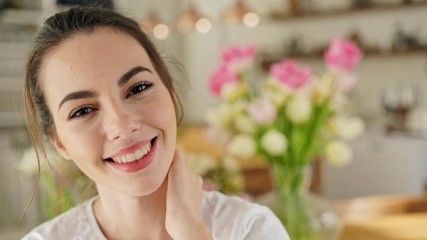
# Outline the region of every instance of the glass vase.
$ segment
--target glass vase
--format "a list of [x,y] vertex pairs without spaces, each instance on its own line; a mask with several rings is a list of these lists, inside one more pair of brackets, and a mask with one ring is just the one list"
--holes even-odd
[[341,228],[341,222],[339,216],[334,210],[330,202],[323,198],[310,193],[308,189],[311,176],[311,172],[309,166],[292,166],[281,163],[273,163],[271,169],[274,186],[274,201],[271,208],[282,222],[292,239],[299,240],[330,240],[337,239]]

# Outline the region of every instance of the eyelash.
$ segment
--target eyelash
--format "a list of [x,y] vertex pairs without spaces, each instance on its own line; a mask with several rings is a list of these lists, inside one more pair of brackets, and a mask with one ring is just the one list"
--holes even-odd
[[92,107],[85,105],[87,106],[83,106],[79,107],[70,113],[70,117],[69,115],[68,119],[71,120],[78,118],[83,117],[91,112],[95,111],[96,109]]
[[[148,82],[140,82],[136,84],[132,86],[131,86],[126,96],[126,98],[127,98],[133,95],[141,93],[146,90],[150,88],[152,85],[152,83]],[[134,92],[134,90],[137,90],[137,92]]]

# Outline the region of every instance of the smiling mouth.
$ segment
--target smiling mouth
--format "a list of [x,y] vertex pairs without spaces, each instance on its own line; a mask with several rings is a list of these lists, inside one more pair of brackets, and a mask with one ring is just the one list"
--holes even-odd
[[155,142],[157,138],[158,137],[154,137],[149,143],[142,146],[136,150],[134,152],[122,155],[118,157],[110,158],[105,159],[105,161],[117,163],[122,164],[134,162],[140,160],[145,156],[150,153],[151,149]]

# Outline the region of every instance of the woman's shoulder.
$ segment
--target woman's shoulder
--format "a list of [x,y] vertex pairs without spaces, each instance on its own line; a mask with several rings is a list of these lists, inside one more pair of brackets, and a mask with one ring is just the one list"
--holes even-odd
[[60,239],[64,236],[69,236],[71,240],[75,238],[72,237],[79,237],[82,239],[93,239],[92,235],[91,224],[94,216],[90,214],[93,201],[95,200],[95,197],[86,201],[59,215],[52,219],[47,221],[36,227],[30,232],[21,239],[24,240],[39,240]]
[[213,191],[211,192],[206,192],[202,206],[202,211],[203,219],[210,229],[214,239],[223,239],[233,236],[231,239],[289,239],[285,229],[273,212],[268,207],[253,203],[248,201],[237,196],[227,196],[218,192]]
[[240,214],[245,214],[245,215],[249,212],[254,213],[258,212],[267,213],[273,213],[267,207],[254,203],[248,201],[238,196],[233,196],[225,195],[222,193],[215,191],[211,191],[209,192],[205,192],[202,207],[204,213],[208,214],[212,217],[219,217],[230,214],[236,217]]

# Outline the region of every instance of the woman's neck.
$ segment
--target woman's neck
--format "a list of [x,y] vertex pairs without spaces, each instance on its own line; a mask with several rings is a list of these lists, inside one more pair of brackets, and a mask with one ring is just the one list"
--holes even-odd
[[94,202],[94,212],[99,226],[107,239],[151,239],[155,240],[162,239],[170,239],[165,227],[166,195],[167,187],[165,182],[157,190],[148,196],[140,197],[131,197],[119,194],[109,190],[98,187],[100,197]]

